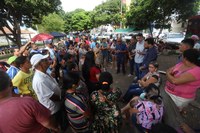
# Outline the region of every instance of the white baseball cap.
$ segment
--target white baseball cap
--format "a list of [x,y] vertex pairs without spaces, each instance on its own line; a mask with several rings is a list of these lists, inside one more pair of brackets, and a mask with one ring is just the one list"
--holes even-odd
[[45,59],[49,57],[49,55],[35,54],[31,57],[30,61],[33,68],[34,67],[43,59]]

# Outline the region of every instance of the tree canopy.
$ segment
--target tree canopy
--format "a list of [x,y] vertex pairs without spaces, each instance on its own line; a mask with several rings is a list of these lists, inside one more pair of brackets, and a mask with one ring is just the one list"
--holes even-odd
[[52,13],[47,16],[45,16],[43,17],[41,25],[39,25],[39,31],[42,32],[48,32],[48,33],[56,31],[59,32],[64,32],[65,28],[64,27],[65,22],[61,16],[55,13]]
[[79,31],[88,30],[92,28],[93,28],[91,18],[91,12],[86,11],[82,9],[77,9],[71,12],[67,12],[64,17],[65,23],[65,32],[74,31]]
[[[121,11],[121,1],[119,0],[107,0],[107,1],[99,5],[93,10],[92,21],[95,26],[105,25],[106,24],[110,24],[119,25],[122,20]],[[123,12],[125,12],[125,8],[123,5]]]
[[[47,32],[58,31],[62,32],[79,31],[88,30],[98,26],[107,24],[111,24],[119,26],[120,22],[125,21],[124,16],[126,19],[126,26],[133,27],[139,29],[151,28],[153,24],[157,28],[161,28],[170,26],[171,20],[177,20],[178,22],[185,21],[189,17],[196,14],[197,11],[200,6],[200,2],[197,0],[175,0],[171,1],[167,0],[133,0],[129,11],[125,13],[125,5],[122,6],[122,15],[121,12],[121,0],[108,0],[99,5],[95,7],[93,11],[86,11],[82,9],[77,9],[71,12],[66,12],[62,11],[60,6],[61,4],[60,0],[16,0],[0,0],[0,28],[3,32],[11,41],[20,46],[21,42],[21,33],[20,26],[26,25],[27,27],[32,26],[32,24],[38,24],[43,23],[39,26],[44,28],[41,29]],[[6,35],[5,30],[4,32],[3,27],[7,27],[11,31],[13,36]],[[49,15],[49,13],[53,13]]]
[[[92,11],[86,11],[82,9],[77,9],[71,12],[67,12],[64,16],[64,20],[66,21],[65,26],[66,32],[73,31],[79,31],[88,30],[101,25],[110,24],[117,25],[119,26],[121,20],[122,20],[120,0],[107,0],[107,1],[95,7],[96,8]],[[125,5],[123,5],[123,13],[125,13]]]
[[156,24],[157,27],[162,28],[167,26],[170,25],[170,21],[173,20],[177,20],[177,22],[185,21],[188,17],[196,14],[197,12],[198,6],[197,1],[193,0],[187,1],[189,0],[175,0],[171,1],[167,0],[136,0],[138,1],[134,1],[131,5],[130,10],[126,15],[127,21],[127,25],[133,27],[140,28],[138,29],[143,29],[150,28],[152,25],[152,23]]
[[[40,23],[42,19],[43,16],[48,14],[49,13],[54,12],[61,9],[60,4],[61,4],[60,0],[54,0],[52,1],[46,0],[2,0],[0,2],[0,30],[13,42],[19,46],[21,45],[21,31],[20,26],[27,25],[25,26],[30,26],[34,23]],[[3,28],[3,27],[7,27],[12,33],[13,36],[8,36],[5,32]]]

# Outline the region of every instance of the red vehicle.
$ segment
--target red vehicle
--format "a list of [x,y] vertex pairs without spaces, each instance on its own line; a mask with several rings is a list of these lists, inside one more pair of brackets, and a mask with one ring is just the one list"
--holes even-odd
[[187,27],[186,36],[184,37],[191,37],[191,35],[198,35],[200,38],[200,15],[196,15],[198,16],[192,16],[192,17],[188,19],[188,23]]

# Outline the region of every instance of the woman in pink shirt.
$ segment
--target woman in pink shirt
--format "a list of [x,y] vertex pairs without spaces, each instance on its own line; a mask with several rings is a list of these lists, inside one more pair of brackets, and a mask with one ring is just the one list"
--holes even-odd
[[181,109],[186,106],[187,106],[188,103],[194,100],[196,96],[196,92],[199,87],[200,89],[200,55],[198,51],[194,49],[190,49],[183,52],[183,61],[179,63],[173,67],[168,70],[166,74],[167,78],[167,81],[165,86],[165,90],[169,95],[177,106],[178,107]]

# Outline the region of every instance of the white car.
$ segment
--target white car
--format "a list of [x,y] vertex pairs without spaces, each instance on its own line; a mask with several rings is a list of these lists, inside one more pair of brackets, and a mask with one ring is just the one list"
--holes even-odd
[[105,38],[106,39],[110,39],[110,34],[102,34],[104,35],[99,35],[98,38],[101,39]]
[[176,44],[180,44],[181,42],[185,37],[182,33],[168,33],[164,34],[163,38],[162,38],[165,43]]
[[130,40],[132,37],[133,36],[129,34],[125,34],[123,37],[124,40]]
[[177,49],[179,46],[181,42],[185,37],[184,34],[180,33],[165,33],[162,38],[162,41],[173,49]]

